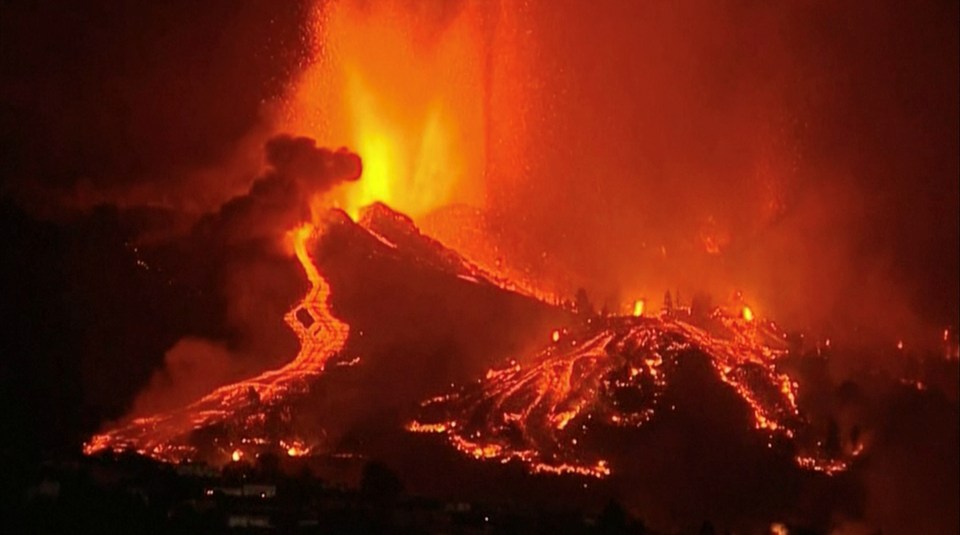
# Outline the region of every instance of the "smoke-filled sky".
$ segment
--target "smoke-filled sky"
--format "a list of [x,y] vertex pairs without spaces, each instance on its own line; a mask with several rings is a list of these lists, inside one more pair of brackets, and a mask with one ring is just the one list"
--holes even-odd
[[[532,180],[500,197],[507,220],[524,222],[523,230],[539,236],[545,250],[561,256],[587,279],[609,281],[625,300],[644,294],[658,302],[664,288],[709,289],[722,301],[730,289],[742,289],[748,300],[789,323],[835,329],[851,324],[872,325],[893,336],[906,335],[913,322],[955,324],[958,312],[958,48],[956,3],[716,2],[560,2],[545,3],[528,9],[527,57],[535,99],[527,144]],[[702,254],[711,244],[720,249],[720,255]]]
[[[663,288],[712,291],[721,302],[736,288],[763,311],[792,323],[831,330],[855,323],[902,337],[919,325],[940,329],[958,322],[958,67],[957,4],[946,1],[860,3],[713,1],[682,2],[502,2],[484,7],[479,48],[486,48],[487,120],[488,181],[486,207],[503,234],[522,235],[534,255],[545,252],[600,301],[613,294],[624,302],[643,295],[658,303]],[[310,2],[281,3],[255,0],[148,4],[117,2],[4,2],[2,9],[2,137],[6,191],[34,210],[58,203],[121,199],[205,210],[244,190],[259,173],[262,143],[275,128],[273,114],[314,52]],[[412,4],[433,34],[456,30],[457,5]],[[319,109],[339,104],[316,102]]]
[[[144,385],[164,396],[164,377],[234,375],[239,354],[245,372],[274,364],[296,349],[282,316],[304,291],[299,269],[274,241],[308,209],[287,195],[333,187],[332,176],[306,177],[302,170],[328,158],[357,132],[374,149],[392,144],[376,127],[395,119],[427,123],[391,125],[404,137],[407,161],[427,168],[411,171],[430,199],[396,195],[410,212],[446,200],[478,204],[494,240],[502,239],[507,262],[536,264],[533,271],[585,289],[597,304],[647,297],[655,310],[665,289],[680,290],[686,303],[700,290],[722,303],[737,289],[756,310],[788,327],[836,334],[858,328],[853,338],[937,345],[944,327],[960,324],[960,44],[956,0],[841,2],[830,1],[684,0],[671,2],[543,0],[339,0],[346,13],[327,28],[316,10],[335,1],[218,0],[165,2],[4,0],[0,7],[0,213],[5,270],[2,286],[6,330],[0,365],[0,433],[22,451],[37,455],[37,444],[75,444],[102,422],[125,414]],[[935,482],[956,477],[955,399],[939,413],[924,406],[885,410],[893,451],[871,468],[886,492],[872,494],[867,509],[940,521],[941,504],[914,503],[899,492],[924,497],[955,486]],[[166,254],[179,278],[140,268],[136,232],[144,228],[170,239]],[[303,87],[346,64],[353,68],[329,80],[363,90],[361,107],[338,89]],[[446,183],[440,196],[423,181],[453,169],[468,183]],[[357,117],[359,107],[368,124],[346,125],[344,138],[322,126]],[[164,404],[145,394],[133,410],[153,410]],[[384,172],[366,145],[349,147]],[[202,383],[180,393],[185,400],[212,386]],[[170,210],[118,211],[141,203]],[[440,76],[435,99],[427,76]],[[391,23],[418,26],[384,33]],[[316,115],[317,129],[297,113]],[[475,61],[449,70],[444,62]]]

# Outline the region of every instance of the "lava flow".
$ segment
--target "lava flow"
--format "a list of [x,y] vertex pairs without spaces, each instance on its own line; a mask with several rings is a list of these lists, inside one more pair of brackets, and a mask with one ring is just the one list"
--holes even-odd
[[[137,419],[93,437],[84,447],[84,453],[91,454],[104,450],[122,451],[132,449],[141,454],[165,461],[179,461],[195,458],[199,450],[189,442],[192,432],[239,418],[243,419],[240,436],[230,443],[218,445],[223,458],[237,460],[243,456],[245,445],[260,447],[274,445],[261,431],[266,412],[272,407],[289,400],[287,394],[305,389],[307,380],[320,374],[328,360],[341,350],[349,336],[349,326],[332,315],[329,307],[330,287],[315,265],[308,250],[308,243],[318,229],[307,222],[289,232],[296,256],[310,282],[310,289],[300,303],[285,315],[285,322],[296,334],[300,342],[299,354],[289,363],[278,369],[265,372],[254,378],[223,386],[191,404],[175,410]],[[274,444],[293,456],[307,454],[311,446],[301,439],[287,438]]]
[[[772,322],[734,317],[717,309],[703,326],[695,326],[692,316],[680,310],[657,317],[631,317],[593,318],[581,332],[553,331],[551,344],[523,364],[512,360],[505,367],[490,370],[482,380],[423,403],[421,418],[407,425],[410,432],[443,433],[455,448],[476,459],[519,460],[532,472],[565,473],[602,477],[612,473],[611,462],[584,447],[594,431],[603,428],[639,428],[664,411],[676,410],[676,406],[662,406],[673,379],[683,373],[687,359],[705,357],[719,380],[731,388],[747,406],[756,428],[771,447],[777,439],[791,440],[804,424],[796,400],[797,384],[775,367],[778,359],[786,354],[782,335]],[[831,474],[846,468],[846,461],[818,454],[795,457],[797,466]]]

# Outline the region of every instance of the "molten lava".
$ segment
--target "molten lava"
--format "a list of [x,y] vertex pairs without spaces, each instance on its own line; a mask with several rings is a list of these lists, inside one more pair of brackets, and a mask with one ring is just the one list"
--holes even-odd
[[[314,56],[291,88],[285,115],[276,126],[280,130],[306,133],[329,146],[348,146],[364,158],[364,180],[343,186],[331,195],[334,203],[356,221],[362,208],[380,201],[420,222],[452,206],[485,207],[496,187],[490,176],[513,175],[523,168],[531,88],[527,56],[532,54],[517,19],[525,8],[507,8],[498,2],[427,2],[335,0],[315,3],[311,28]],[[500,286],[551,303],[558,302],[565,291],[546,287],[544,279],[528,272],[526,262],[505,260],[501,250],[505,245],[476,226],[443,220],[441,224],[423,228],[433,237],[455,249],[497,280]]]
[[[734,390],[751,412],[756,429],[768,435],[768,442],[777,436],[792,440],[803,423],[796,403],[797,384],[775,367],[778,359],[786,354],[782,335],[773,323],[730,316],[717,309],[704,327],[698,327],[686,313],[649,318],[621,317],[591,320],[591,326],[559,342],[559,337],[523,364],[512,361],[502,368],[490,370],[481,381],[423,402],[422,417],[408,425],[408,431],[442,433],[457,450],[478,459],[519,460],[534,472],[571,473],[601,477],[613,472],[609,460],[584,448],[591,431],[605,427],[641,427],[657,415],[674,407],[661,407],[661,401],[685,360],[700,354],[707,358],[718,379]],[[832,474],[846,468],[846,461],[818,454],[796,457],[798,467]]]
[[240,436],[217,445],[224,461],[229,458],[236,462],[243,457],[245,448],[282,447],[291,456],[306,454],[311,447],[299,440],[293,440],[285,447],[263,431],[264,414],[273,407],[287,402],[289,396],[307,387],[306,381],[323,372],[326,363],[343,348],[349,334],[349,326],[333,316],[329,308],[330,288],[310,257],[307,246],[317,229],[311,224],[303,224],[289,233],[294,252],[310,284],[310,289],[300,303],[284,316],[286,323],[296,334],[300,342],[299,354],[289,363],[279,369],[268,371],[251,379],[223,386],[186,407],[134,420],[92,437],[84,447],[84,453],[91,454],[104,450],[120,451],[132,448],[141,454],[165,461],[178,461],[195,458],[199,451],[191,442],[191,434],[201,429],[239,419]]
[[378,200],[416,218],[452,202],[477,202],[482,195],[486,120],[484,106],[485,48],[483,5],[445,6],[441,3],[409,5],[405,2],[366,3],[341,1],[317,3],[313,32],[317,54],[296,85],[285,130],[306,132],[332,146],[347,145],[364,157],[364,180],[346,187],[340,194],[339,203],[355,220],[361,208]]

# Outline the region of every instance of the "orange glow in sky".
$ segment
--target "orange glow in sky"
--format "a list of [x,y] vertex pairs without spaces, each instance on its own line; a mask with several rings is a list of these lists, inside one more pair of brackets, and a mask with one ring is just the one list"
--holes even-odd
[[415,218],[453,202],[481,203],[483,193],[483,170],[485,158],[484,75],[486,49],[480,4],[469,3],[454,11],[442,3],[409,5],[403,2],[367,3],[342,1],[317,4],[314,35],[318,52],[313,64],[305,71],[297,85],[287,128],[314,136],[328,146],[347,146],[362,156],[364,169],[362,181],[342,187],[337,202],[354,218],[362,207],[379,200]]

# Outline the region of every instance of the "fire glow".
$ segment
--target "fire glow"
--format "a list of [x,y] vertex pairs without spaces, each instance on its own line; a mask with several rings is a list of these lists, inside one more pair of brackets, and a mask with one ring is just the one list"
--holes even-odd
[[[421,4],[422,9],[411,9],[402,2],[388,2],[371,5],[349,2],[324,2],[315,6],[313,33],[318,53],[315,63],[302,74],[291,97],[292,108],[286,129],[309,133],[329,146],[349,146],[364,159],[364,180],[343,189],[337,201],[355,220],[361,207],[379,201],[416,218],[451,202],[480,201],[485,158],[484,53],[482,5],[473,3],[456,12],[452,21],[441,4]],[[321,106],[332,101],[336,106]]]
[[[268,371],[254,378],[220,387],[197,401],[183,408],[143,418],[139,418],[93,437],[84,445],[84,452],[89,455],[103,450],[122,451],[130,448],[141,454],[165,461],[179,461],[195,458],[198,452],[190,440],[193,431],[233,419],[246,417],[253,420],[241,426],[245,435],[239,438],[238,444],[221,445],[235,463],[245,455],[243,445],[270,446],[270,441],[256,423],[271,405],[285,402],[287,395],[301,387],[304,381],[322,373],[328,360],[342,349],[349,335],[349,326],[336,318],[329,309],[330,286],[314,265],[309,252],[309,245],[317,229],[313,224],[305,223],[290,231],[288,237],[294,253],[310,284],[310,289],[298,305],[287,313],[284,319],[300,340],[300,350],[292,361],[279,369]],[[305,453],[310,449],[301,442],[295,442],[285,448],[292,457]],[[304,324],[303,316],[309,317],[308,324]]]
[[[408,424],[409,432],[444,434],[453,447],[475,459],[496,459],[501,462],[520,461],[533,473],[569,473],[597,477],[609,476],[613,470],[606,459],[594,458],[580,446],[589,430],[598,426],[617,427],[641,427],[661,412],[675,409],[660,405],[672,377],[692,349],[705,355],[721,381],[733,389],[751,411],[757,431],[792,440],[802,423],[796,397],[797,383],[776,368],[777,361],[786,354],[780,333],[772,322],[729,315],[717,308],[711,319],[715,326],[709,331],[694,325],[687,313],[664,314],[657,318],[617,317],[593,321],[594,326],[577,340],[558,345],[558,338],[522,366],[513,360],[504,368],[488,370],[484,380],[423,402],[423,417]],[[818,454],[797,456],[794,461],[799,468],[833,475],[848,468],[847,461]]]
[[97,532],[95,524],[156,525],[161,532],[189,525],[434,532],[446,530],[637,531],[948,533],[958,525],[960,346],[958,218],[958,2],[850,2],[419,0],[302,0],[294,2],[127,3],[45,11],[30,2],[6,2],[0,10],[6,143],[0,217],[7,251],[4,419],[16,509],[42,530]]
[[[351,147],[363,158],[363,181],[343,185],[312,207],[314,220],[332,203],[359,222],[363,208],[381,202],[417,220],[458,202],[484,205],[490,160],[492,34],[488,14],[480,2],[471,2],[449,12],[433,4],[415,10],[394,1],[374,4],[335,1],[316,4],[313,37],[319,54],[294,83],[285,124],[277,128],[313,135],[322,145]],[[712,329],[693,324],[690,307],[680,306],[678,291],[677,306],[665,305],[660,314],[643,298],[615,305],[624,315],[596,321],[586,332],[560,327],[538,334],[545,347],[521,362],[490,370],[475,384],[424,402],[424,416],[406,424],[410,432],[442,434],[452,446],[473,459],[523,463],[531,472],[606,477],[616,470],[608,459],[583,453],[583,436],[591,426],[640,427],[673,407],[660,406],[682,352],[693,349],[706,355],[717,379],[734,391],[750,413],[754,430],[766,436],[795,440],[802,419],[797,404],[798,383],[777,368],[786,336],[741,299],[731,311],[714,311]],[[343,348],[351,328],[333,316],[328,306],[330,287],[310,257],[308,244],[319,228],[305,223],[289,232],[289,243],[310,285],[309,293],[284,319],[300,340],[300,352],[288,365],[243,382],[224,386],[185,408],[136,420],[93,437],[85,446],[86,453],[129,448],[163,460],[184,460],[198,454],[188,437],[194,431],[221,422],[241,419],[242,437],[219,445],[223,458],[237,462],[269,446],[293,458],[323,452],[314,442],[289,434],[278,440],[262,432],[262,415],[269,406],[282,403],[309,379],[322,373],[329,359]],[[722,258],[733,237],[711,217],[700,234],[706,254]],[[832,475],[847,469],[849,461],[806,452],[793,458],[797,467]],[[504,289],[540,297],[539,291],[524,291],[517,278],[480,277],[471,270],[461,280],[476,283],[483,278]],[[630,392],[630,407],[611,402],[610,396]],[[367,228],[375,239],[394,250],[399,246]],[[501,272],[478,262],[478,266],[498,276]]]

